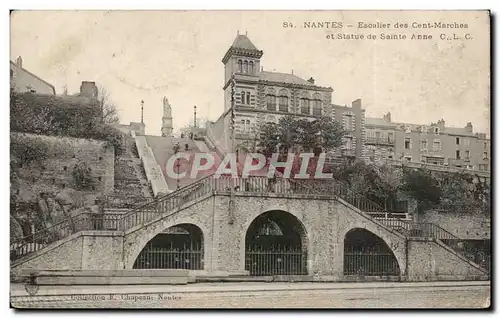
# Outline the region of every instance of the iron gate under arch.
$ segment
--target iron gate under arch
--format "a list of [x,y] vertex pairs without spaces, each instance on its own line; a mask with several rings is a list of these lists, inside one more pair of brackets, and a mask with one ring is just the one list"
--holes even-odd
[[250,226],[246,234],[245,249],[245,270],[249,271],[251,276],[293,275],[307,275],[307,261],[306,238],[305,231],[301,223],[292,215],[283,211],[272,211],[263,214],[255,219]]
[[347,233],[344,240],[344,275],[371,276],[400,276],[400,270],[399,265],[395,256],[387,244],[380,238],[374,234],[364,229],[354,229]]
[[157,235],[150,241],[146,245],[142,250],[136,260],[133,267],[135,269],[176,269],[199,270],[203,269],[204,262],[203,261],[204,252],[203,247],[203,237],[200,229],[195,226],[188,224],[184,224],[179,226],[169,228],[163,233]]

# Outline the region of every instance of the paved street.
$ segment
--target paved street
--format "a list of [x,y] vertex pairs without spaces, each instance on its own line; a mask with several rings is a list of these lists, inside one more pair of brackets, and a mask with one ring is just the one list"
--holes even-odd
[[488,282],[437,282],[435,283],[265,283],[226,283],[196,284],[184,286],[127,286],[115,287],[97,286],[93,287],[83,286],[71,286],[55,288],[41,287],[35,296],[27,295],[22,285],[11,286],[12,305],[19,308],[33,307],[44,308],[241,308],[440,308],[484,308],[489,306],[490,287]]

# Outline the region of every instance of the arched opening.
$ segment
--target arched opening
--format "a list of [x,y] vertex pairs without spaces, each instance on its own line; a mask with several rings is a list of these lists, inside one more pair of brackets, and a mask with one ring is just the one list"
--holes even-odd
[[253,220],[246,233],[245,242],[245,269],[249,271],[251,276],[288,275],[307,275],[307,235],[303,224],[293,215],[284,211],[276,210],[264,213]]
[[359,228],[351,229],[345,236],[344,241],[344,275],[377,276],[400,276],[400,269],[396,258],[389,246],[381,238],[367,230]]
[[133,268],[136,269],[180,269],[199,270],[203,269],[203,234],[200,228],[192,224],[180,224],[169,228],[157,235],[147,243],[135,261]]

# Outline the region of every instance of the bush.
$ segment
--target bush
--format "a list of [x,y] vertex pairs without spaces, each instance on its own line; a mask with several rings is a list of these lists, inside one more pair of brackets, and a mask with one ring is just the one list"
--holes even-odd
[[30,138],[26,136],[20,135],[15,135],[11,134],[10,149],[12,158],[15,158],[17,165],[22,164],[30,164],[34,162],[41,163],[48,157],[48,153],[49,147],[43,140]]
[[43,95],[28,93],[20,93],[11,92],[10,110],[11,122],[11,131],[56,136],[64,136],[77,138],[94,139],[107,141],[110,146],[114,147],[116,155],[122,153],[123,149],[123,137],[121,132],[103,123],[102,121],[100,108],[97,100],[83,97]]

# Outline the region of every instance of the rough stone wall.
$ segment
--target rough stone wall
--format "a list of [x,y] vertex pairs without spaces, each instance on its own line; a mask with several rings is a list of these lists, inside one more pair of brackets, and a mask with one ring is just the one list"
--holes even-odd
[[246,233],[252,221],[259,215],[268,211],[277,210],[285,211],[296,217],[302,224],[307,234],[306,243],[308,255],[308,274],[313,274],[342,277],[343,269],[343,248],[345,233],[354,228],[364,228],[384,239],[388,246],[392,248],[403,272],[406,268],[405,255],[405,238],[395,234],[353,209],[333,200],[284,198],[280,198],[268,196],[250,196],[238,194],[235,198],[234,224],[229,224],[230,217],[228,208],[229,196],[225,195],[219,195],[208,197],[198,203],[193,204],[170,216],[153,222],[146,226],[126,233],[124,244],[124,260],[125,268],[131,268],[140,252],[147,242],[167,228],[183,223],[190,223],[199,227],[203,231],[205,256],[204,255],[205,270],[244,271],[245,251],[245,239]]
[[19,137],[39,140],[48,146],[47,159],[45,159],[41,165],[34,164],[24,165],[19,169],[19,178],[29,183],[31,191],[36,193],[43,192],[58,191],[64,188],[74,188],[74,182],[72,174],[73,168],[78,162],[84,162],[91,169],[90,173],[93,183],[93,188],[87,190],[103,193],[107,193],[112,191],[114,186],[114,149],[102,141],[95,140],[64,137],[58,137],[20,133],[10,133],[14,137]]
[[407,279],[411,281],[418,281],[446,279],[472,279],[479,276],[484,276],[485,274],[460,257],[456,254],[450,251],[442,245],[430,240],[408,240],[408,274]]
[[435,223],[456,236],[463,239],[476,240],[491,239],[491,218],[485,215],[471,212],[469,213],[446,213],[435,211],[426,211],[421,218],[421,222],[426,222]]
[[92,232],[84,233],[82,245],[82,260],[81,269],[85,270],[89,269],[110,270],[123,268],[122,260],[123,244],[123,236],[121,232],[102,231],[98,232]]
[[10,267],[15,270],[22,269],[34,269],[38,270],[47,269],[74,270],[81,269],[82,263],[83,247],[83,237],[79,235],[78,236],[69,238],[49,249],[39,251],[39,252],[26,262],[24,262]]

